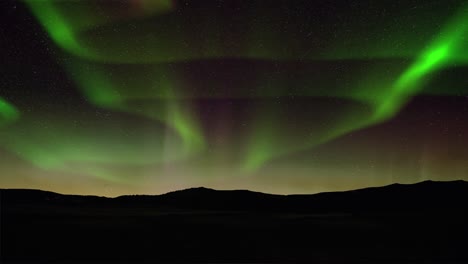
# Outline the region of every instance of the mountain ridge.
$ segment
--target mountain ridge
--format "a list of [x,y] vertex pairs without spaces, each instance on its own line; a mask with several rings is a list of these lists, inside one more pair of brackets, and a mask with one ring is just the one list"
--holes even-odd
[[161,196],[173,194],[193,191],[236,192],[241,192],[262,194],[276,196],[295,196],[308,195],[306,196],[333,193],[343,193],[366,190],[373,189],[378,189],[391,187],[398,186],[414,186],[424,184],[452,184],[456,183],[461,184],[467,184],[468,186],[468,181],[462,180],[441,181],[429,180],[425,180],[420,182],[412,183],[395,183],[379,186],[372,186],[355,189],[346,190],[340,191],[329,191],[314,193],[304,193],[282,194],[277,194],[251,190],[245,189],[217,189],[201,186],[195,187],[191,187],[183,189],[175,190],[164,193],[158,194],[126,194],[112,197],[89,194],[90,195],[80,194],[70,194],[51,191],[40,189],[18,188],[0,188],[0,192],[1,191],[39,192],[65,196],[95,197],[101,198],[114,199],[122,197],[126,197],[131,196],[131,197],[146,196]]
[[455,181],[425,181],[412,184],[394,184],[378,187],[374,187],[338,192],[326,192],[314,194],[295,194],[285,195],[271,194],[246,190],[217,190],[204,187],[197,187],[170,192],[158,195],[124,195],[111,198],[100,196],[69,195],[46,191],[30,189],[0,189],[2,205],[9,204],[32,204],[74,206],[85,206],[140,207],[146,207],[158,209],[209,210],[238,210],[271,212],[275,211],[290,212],[346,212],[412,210],[440,210],[459,209],[468,210],[468,206],[463,202],[468,200],[468,182],[461,180]]

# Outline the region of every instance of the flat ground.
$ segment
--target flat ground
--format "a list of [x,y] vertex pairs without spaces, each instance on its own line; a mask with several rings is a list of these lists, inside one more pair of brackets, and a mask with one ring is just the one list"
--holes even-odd
[[66,207],[40,205],[3,207],[1,213],[1,260],[7,262],[41,261],[50,262],[127,262],[150,261],[217,262],[269,262],[314,261],[318,263],[341,263],[353,261],[362,263],[438,262],[455,262],[468,260],[465,252],[468,247],[468,216],[463,213],[448,212],[442,213],[418,212],[392,213],[326,214],[259,213],[236,211],[190,211],[153,209],[149,208],[93,207],[86,206]]

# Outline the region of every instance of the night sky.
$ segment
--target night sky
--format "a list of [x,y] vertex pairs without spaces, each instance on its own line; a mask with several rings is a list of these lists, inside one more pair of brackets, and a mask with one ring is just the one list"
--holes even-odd
[[298,0],[259,1],[219,0],[194,1],[184,0],[70,1],[48,0],[2,0],[0,4],[0,188],[34,188],[66,193],[112,196],[137,193],[156,194],[184,188],[202,186],[219,189],[242,189],[283,194],[346,190],[395,183],[411,183],[426,180],[468,180],[468,3],[461,0],[350,1]]

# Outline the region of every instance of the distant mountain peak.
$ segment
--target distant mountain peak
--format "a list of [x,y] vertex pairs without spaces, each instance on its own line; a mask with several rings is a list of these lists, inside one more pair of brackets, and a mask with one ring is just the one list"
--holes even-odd
[[192,187],[190,188],[173,191],[163,194],[164,195],[176,194],[185,193],[199,193],[216,192],[217,190],[201,186],[199,187]]
[[214,191],[214,189],[201,186],[199,187],[192,187],[184,190],[194,190],[205,191],[209,190],[207,191]]

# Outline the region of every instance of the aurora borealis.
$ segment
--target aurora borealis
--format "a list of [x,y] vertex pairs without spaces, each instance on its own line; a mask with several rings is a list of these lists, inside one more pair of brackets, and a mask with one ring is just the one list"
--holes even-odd
[[275,193],[306,193],[341,190],[401,182],[406,183],[430,179],[435,180],[468,179],[468,41],[468,3],[459,0],[437,1],[286,1],[221,1],[142,0],[112,1],[9,0],[2,3],[1,51],[3,62],[0,91],[0,183],[1,187],[36,188],[68,193],[112,195],[131,193],[158,193],[196,186],[203,186],[221,189],[246,189]]

